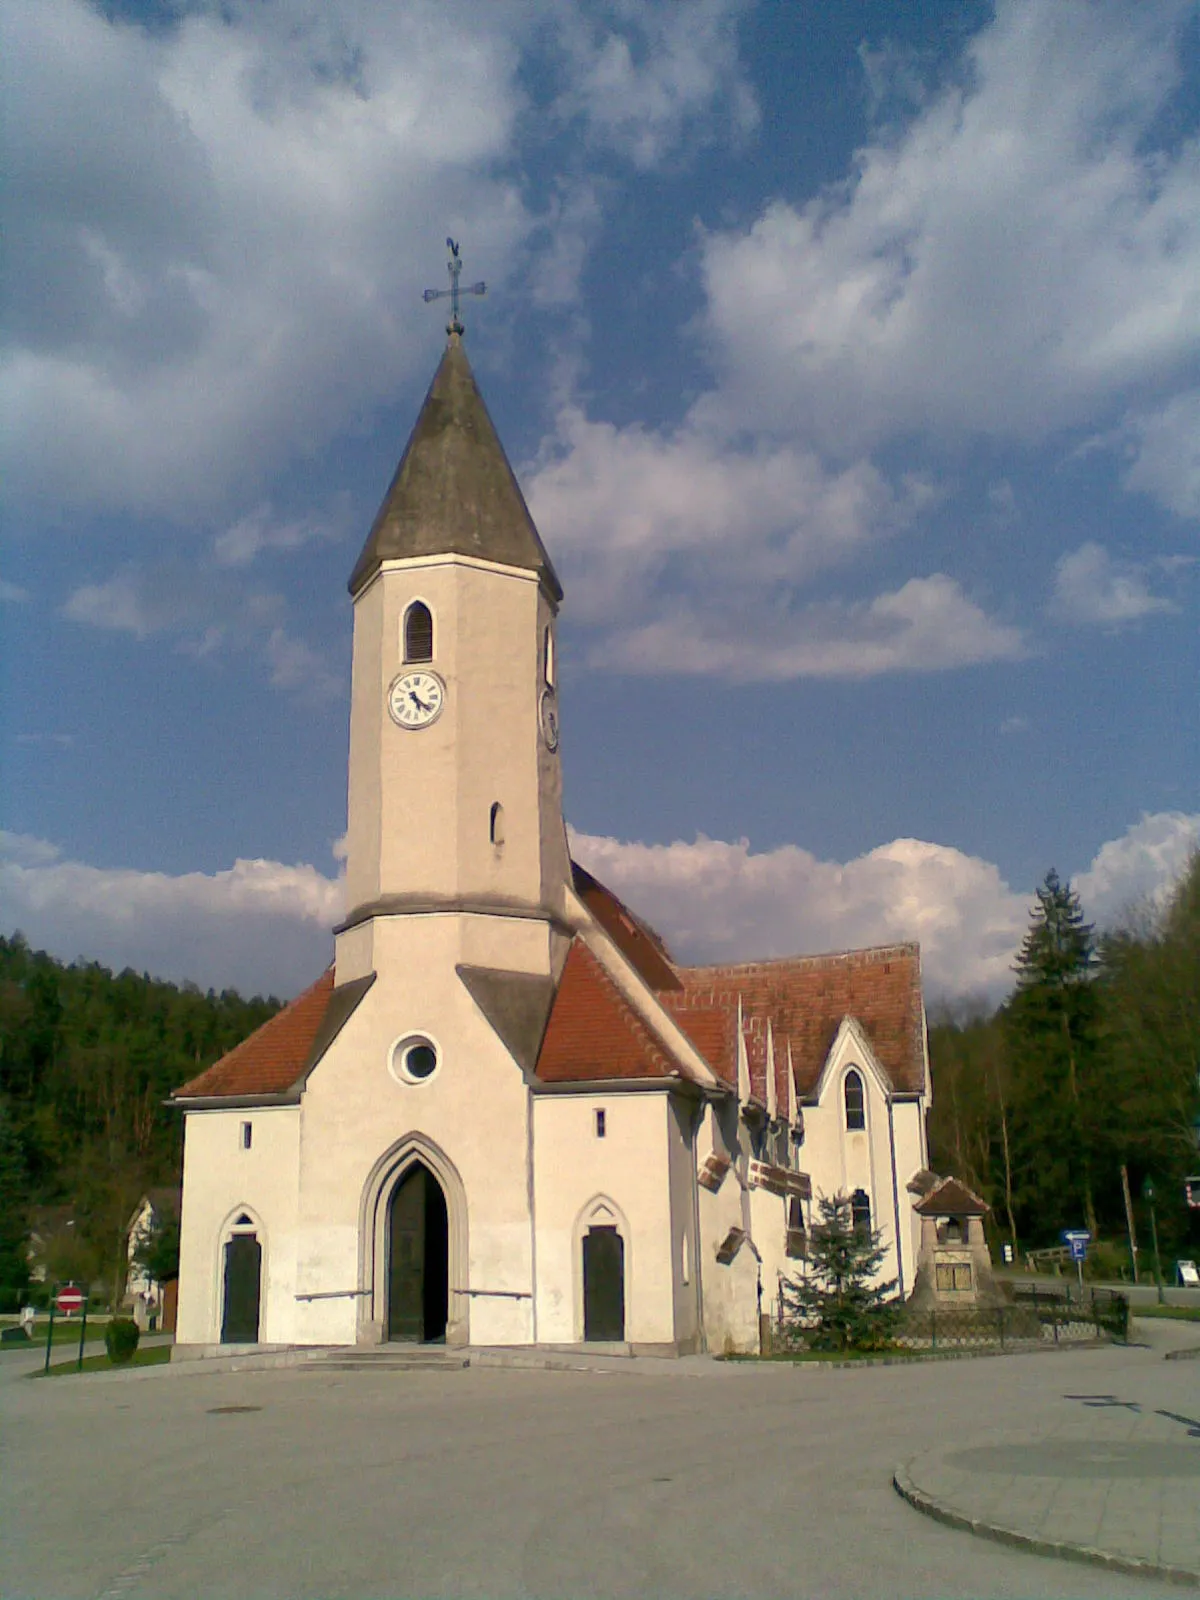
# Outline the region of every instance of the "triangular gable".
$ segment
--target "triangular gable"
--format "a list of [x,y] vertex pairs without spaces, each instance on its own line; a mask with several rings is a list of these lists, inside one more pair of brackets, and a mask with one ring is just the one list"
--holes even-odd
[[847,1016],[841,1021],[810,1099],[817,1102],[822,1098],[830,1080],[851,1064],[873,1077],[880,1092],[885,1098],[891,1098],[893,1087],[873,1048],[869,1036],[855,1017]]
[[528,1075],[535,1071],[539,1052],[554,999],[554,984],[550,977],[459,964],[455,971],[522,1071]]

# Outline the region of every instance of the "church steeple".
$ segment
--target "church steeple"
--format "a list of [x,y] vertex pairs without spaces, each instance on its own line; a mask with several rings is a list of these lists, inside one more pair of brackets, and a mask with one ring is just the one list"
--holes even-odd
[[555,606],[562,599],[562,590],[475,381],[460,335],[453,331],[400,462],[351,577],[348,589],[356,597],[385,561],[443,554],[459,554],[536,572]]

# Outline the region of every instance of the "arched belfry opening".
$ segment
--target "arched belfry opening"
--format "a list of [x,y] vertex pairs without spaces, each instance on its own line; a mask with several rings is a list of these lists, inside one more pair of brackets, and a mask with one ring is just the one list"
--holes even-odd
[[388,1205],[386,1319],[388,1340],[429,1342],[445,1340],[449,1309],[449,1221],[446,1196],[436,1176],[423,1162],[417,1161],[408,1166],[394,1188]]
[[404,662],[409,663],[429,662],[433,660],[433,620],[431,610],[422,601],[414,601],[407,609],[404,619]]

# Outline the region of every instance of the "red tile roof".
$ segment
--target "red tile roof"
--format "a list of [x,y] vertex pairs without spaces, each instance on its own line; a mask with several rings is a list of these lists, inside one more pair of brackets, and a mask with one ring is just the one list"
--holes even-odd
[[538,1078],[546,1082],[577,1082],[598,1079],[627,1079],[670,1076],[675,1070],[668,1056],[627,1002],[599,962],[580,938],[575,938],[567,957],[541,1046],[536,1070]]
[[[777,1103],[781,1113],[787,1108],[787,1055],[790,1042],[798,1097],[812,1094],[842,1020],[852,1016],[864,1030],[876,1056],[897,1093],[918,1093],[925,1088],[923,1008],[918,945],[905,944],[819,956],[789,958],[736,965],[676,968],[683,992],[659,996],[663,1004],[683,1022],[683,1012],[697,1008],[722,1009],[736,1017],[740,999],[753,1096],[766,1103],[767,1021],[773,1029]],[[709,1063],[728,1081],[736,1080],[736,1055],[731,1079],[728,1064]]]
[[238,1096],[284,1093],[300,1079],[326,1014],[334,989],[334,970],[331,966],[316,982],[208,1069],[175,1091],[175,1098]]
[[652,990],[677,990],[680,986],[665,943],[653,929],[632,911],[609,889],[576,863],[572,861],[573,887],[597,922]]

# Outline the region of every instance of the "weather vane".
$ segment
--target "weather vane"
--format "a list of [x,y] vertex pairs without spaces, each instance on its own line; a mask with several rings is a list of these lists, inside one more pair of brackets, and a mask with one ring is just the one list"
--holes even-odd
[[450,256],[447,266],[451,287],[442,290],[426,289],[423,294],[423,299],[427,303],[448,297],[451,302],[451,319],[446,328],[447,334],[460,335],[465,331],[459,315],[460,294],[485,295],[487,285],[482,281],[461,289],[459,280],[462,268],[458,244],[449,236],[446,241]]

